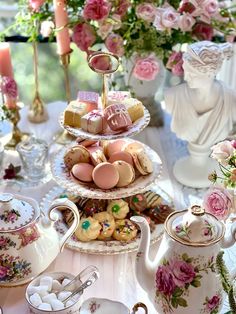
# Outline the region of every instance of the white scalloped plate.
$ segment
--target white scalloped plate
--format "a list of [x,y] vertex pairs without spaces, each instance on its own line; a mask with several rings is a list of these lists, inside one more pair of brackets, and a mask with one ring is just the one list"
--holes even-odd
[[[108,241],[104,241],[96,240],[88,242],[82,242],[74,237],[71,237],[66,244],[66,247],[70,248],[70,249],[84,253],[103,255],[112,255],[125,253],[132,252],[137,250],[139,245],[139,238],[134,239],[133,241],[127,242],[122,242],[114,240]],[[56,186],[45,195],[40,204],[40,208],[43,213],[47,215],[48,210],[53,200],[66,192],[62,187]],[[158,224],[155,228],[151,235],[151,244],[155,243],[160,239],[163,234],[164,224]],[[164,203],[168,204],[168,205],[173,207],[173,202],[169,195],[160,188],[156,186],[152,190],[160,195],[163,199]],[[63,236],[68,229],[68,226],[61,220],[55,223],[55,227],[59,235],[59,236]]]
[[144,107],[144,116],[133,123],[126,131],[120,132],[118,133],[111,130],[108,132],[104,134],[94,134],[87,132],[80,128],[71,127],[67,125],[64,124],[64,113],[61,114],[59,118],[59,122],[62,128],[66,130],[72,135],[76,137],[79,137],[92,140],[109,140],[127,137],[131,137],[136,135],[142,131],[143,129],[147,127],[150,121],[150,115],[148,110]]

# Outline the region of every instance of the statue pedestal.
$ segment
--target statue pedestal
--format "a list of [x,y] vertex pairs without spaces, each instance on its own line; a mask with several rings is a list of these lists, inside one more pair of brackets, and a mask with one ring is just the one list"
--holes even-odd
[[204,151],[196,150],[196,148],[191,147],[191,144],[189,144],[188,147],[190,155],[182,158],[178,160],[175,164],[173,168],[173,173],[177,181],[186,186],[197,188],[207,188],[212,184],[208,178],[209,174],[210,174],[214,171],[219,171],[219,167],[216,161],[209,157],[210,151]]

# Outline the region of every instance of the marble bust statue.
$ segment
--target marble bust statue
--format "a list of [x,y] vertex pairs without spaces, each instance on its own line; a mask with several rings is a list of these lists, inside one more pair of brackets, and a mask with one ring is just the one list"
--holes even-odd
[[203,41],[189,45],[187,50],[183,56],[183,60],[184,78],[186,82],[177,86],[167,89],[164,94],[166,107],[166,110],[172,115],[171,126],[172,131],[180,138],[188,142],[188,149],[190,155],[177,161],[173,170],[175,176],[178,181],[185,185],[199,188],[209,186],[208,175],[215,167],[214,161],[209,158],[210,152],[210,147],[215,143],[226,138],[229,134],[233,127],[233,124],[236,120],[236,93],[232,90],[226,87],[223,82],[216,80],[215,78],[222,65],[224,59],[232,56],[232,45],[228,43],[218,44],[207,41]]

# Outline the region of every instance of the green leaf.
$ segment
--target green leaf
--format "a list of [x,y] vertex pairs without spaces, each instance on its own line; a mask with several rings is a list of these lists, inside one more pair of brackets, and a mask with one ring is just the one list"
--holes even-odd
[[183,294],[183,290],[178,287],[176,287],[173,293],[173,297],[179,297]]
[[202,275],[198,275],[194,277],[194,280],[200,280],[202,277]]
[[16,174],[20,172],[21,170],[21,166],[16,166],[15,169]]
[[200,281],[194,279],[190,284],[195,287],[200,287],[201,285]]
[[182,259],[187,262],[187,261],[189,258],[187,254],[185,253],[183,254],[182,255]]
[[188,263],[191,263],[193,260],[193,258],[189,258],[185,261]]
[[178,306],[178,299],[177,299],[173,297],[171,300],[171,305],[175,308],[179,307]]
[[179,305],[183,307],[187,307],[188,305],[186,300],[182,298],[178,298],[180,299],[177,299]]

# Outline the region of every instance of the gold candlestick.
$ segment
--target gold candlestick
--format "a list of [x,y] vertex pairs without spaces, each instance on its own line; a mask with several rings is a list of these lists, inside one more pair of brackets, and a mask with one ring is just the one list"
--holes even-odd
[[16,145],[20,142],[26,139],[30,135],[27,133],[21,132],[18,126],[18,122],[20,121],[20,116],[19,111],[22,107],[22,105],[18,103],[16,104],[16,108],[9,110],[10,112],[9,120],[12,122],[13,126],[12,132],[12,136],[10,140],[5,146],[6,149],[15,149]]
[[48,114],[46,109],[45,108],[42,100],[39,93],[39,88],[38,69],[38,49],[37,42],[33,42],[33,53],[34,65],[35,85],[35,95],[32,103],[29,110],[28,117],[29,121],[33,123],[39,123],[44,122],[48,120]]
[[[70,82],[69,77],[69,73],[70,55],[72,51],[72,49],[69,53],[62,55],[60,55],[60,62],[63,68],[64,74],[65,88],[67,104],[69,104],[71,100]],[[65,129],[64,131],[60,132],[54,137],[56,142],[56,143],[64,145],[70,143],[74,138],[73,136],[69,134]]]

